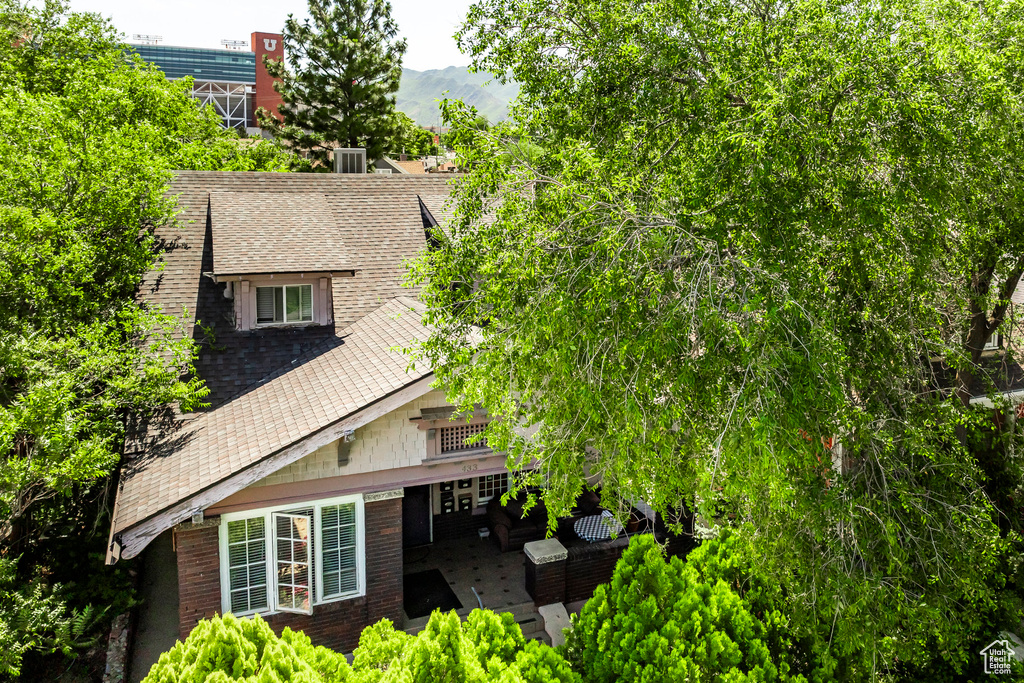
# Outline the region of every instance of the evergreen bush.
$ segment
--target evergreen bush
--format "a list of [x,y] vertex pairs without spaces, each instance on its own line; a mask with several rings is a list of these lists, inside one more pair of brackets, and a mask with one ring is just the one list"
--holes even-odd
[[249,683],[335,683],[347,680],[349,668],[344,656],[323,647],[311,645],[309,637],[286,628],[279,639],[259,614],[251,618],[239,619],[229,614],[199,622],[184,642],[178,642],[169,652],[163,653],[142,683],[226,683],[235,681]]
[[710,541],[692,553],[689,563],[674,557],[667,561],[657,541],[650,535],[636,535],[616,566],[610,583],[599,586],[578,617],[573,618],[574,629],[567,635],[566,658],[584,680],[599,683],[649,683],[692,680],[783,681],[829,680],[828,671],[819,667],[805,673],[794,669],[793,644],[787,635],[787,619],[777,603],[778,595],[768,586],[749,581],[740,563],[731,560],[729,539]]
[[511,614],[497,614],[488,610],[473,610],[463,623],[455,612],[443,613],[435,611],[424,630],[415,636],[398,631],[386,620],[366,629],[354,654],[350,683],[385,683],[393,681],[424,683],[447,681],[462,683],[488,683],[495,680],[504,683],[578,683],[580,678],[556,650],[539,642],[526,640]]

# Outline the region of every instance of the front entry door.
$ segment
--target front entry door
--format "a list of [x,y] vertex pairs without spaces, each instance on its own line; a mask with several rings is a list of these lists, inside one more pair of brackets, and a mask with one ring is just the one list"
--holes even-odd
[[431,485],[409,486],[404,489],[403,506],[403,547],[406,548],[424,545],[431,543]]

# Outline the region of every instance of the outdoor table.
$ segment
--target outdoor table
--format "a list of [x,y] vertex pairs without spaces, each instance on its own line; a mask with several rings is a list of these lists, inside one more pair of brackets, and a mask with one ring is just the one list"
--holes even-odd
[[583,540],[594,542],[607,540],[611,539],[613,530],[617,535],[622,533],[622,527],[610,512],[606,510],[599,514],[581,518],[575,522],[573,528],[577,536]]

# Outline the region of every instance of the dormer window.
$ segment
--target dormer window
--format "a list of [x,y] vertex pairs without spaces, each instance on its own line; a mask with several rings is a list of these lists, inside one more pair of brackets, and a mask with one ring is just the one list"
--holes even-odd
[[258,325],[309,322],[313,322],[313,298],[312,285],[307,284],[299,285],[265,286],[256,286],[256,321]]

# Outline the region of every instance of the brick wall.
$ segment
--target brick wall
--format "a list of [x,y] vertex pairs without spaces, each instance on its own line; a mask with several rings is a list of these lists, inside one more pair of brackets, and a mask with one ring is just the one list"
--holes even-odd
[[[402,499],[365,503],[366,534],[366,596],[313,607],[313,615],[282,613],[266,617],[267,621],[278,634],[285,627],[303,631],[317,645],[323,645],[337,651],[348,652],[355,648],[363,628],[387,617],[400,628],[403,616],[402,554]],[[218,526],[177,532],[181,637],[185,638],[199,620],[219,612],[221,604],[218,551]]]
[[592,596],[597,586],[610,580],[616,564],[628,545],[629,539],[624,535],[620,535],[616,540],[591,544],[572,546],[567,549],[568,555],[565,572],[565,598],[567,602],[588,599]]
[[208,524],[195,527],[174,530],[174,535],[178,569],[179,601],[179,618],[180,638],[184,639],[200,619],[211,617],[220,612],[221,604],[219,555],[219,526]]

